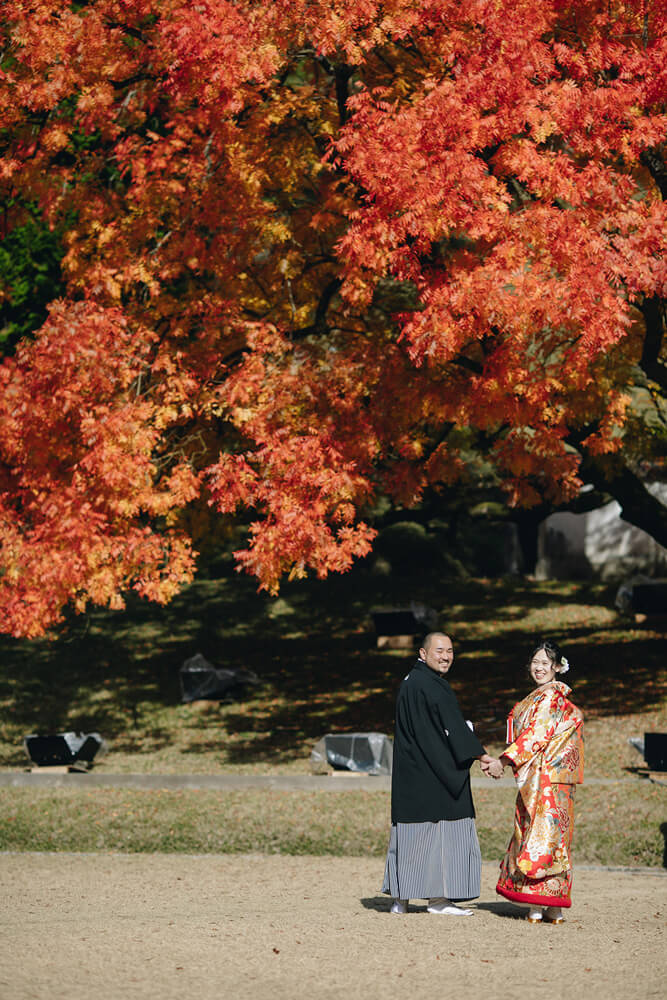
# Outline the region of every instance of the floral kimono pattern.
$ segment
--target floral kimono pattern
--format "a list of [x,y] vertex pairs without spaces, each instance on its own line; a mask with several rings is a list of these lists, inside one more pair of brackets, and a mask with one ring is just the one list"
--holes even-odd
[[504,858],[496,891],[511,901],[542,906],[570,907],[572,869],[570,852],[573,830],[574,785],[583,781],[583,717],[581,712],[568,698],[570,687],[556,680],[543,689],[538,689],[514,706],[508,718],[508,748],[503,752],[513,763],[518,790],[515,811],[513,835]]

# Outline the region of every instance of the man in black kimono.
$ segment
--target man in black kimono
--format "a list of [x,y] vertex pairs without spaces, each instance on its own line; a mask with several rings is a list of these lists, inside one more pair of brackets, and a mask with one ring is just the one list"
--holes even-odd
[[394,897],[391,913],[407,913],[409,898],[428,899],[428,913],[463,916],[472,915],[472,910],[454,905],[456,901],[478,898],[480,892],[481,856],[475,827],[469,770],[475,759],[481,760],[484,771],[495,777],[500,765],[489,756],[463,717],[455,695],[445,677],[454,659],[452,640],[443,633],[430,633],[425,639],[417,661],[402,683],[397,698],[392,774],[392,826],[382,891]]

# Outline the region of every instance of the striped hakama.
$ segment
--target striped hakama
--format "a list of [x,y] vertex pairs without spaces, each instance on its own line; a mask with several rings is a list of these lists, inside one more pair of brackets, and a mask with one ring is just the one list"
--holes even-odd
[[397,823],[392,825],[385,869],[382,891],[397,899],[423,899],[445,897],[453,901],[467,900],[479,897],[481,877],[481,855],[473,817],[461,819],[414,823]]

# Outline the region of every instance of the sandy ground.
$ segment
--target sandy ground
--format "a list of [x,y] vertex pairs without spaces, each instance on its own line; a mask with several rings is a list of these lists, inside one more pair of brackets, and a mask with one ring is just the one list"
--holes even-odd
[[0,999],[9,1000],[82,998],[161,1000],[247,1000],[348,1000],[404,996],[473,997],[508,1000],[531,995],[597,998],[664,998],[667,967],[664,931],[667,908],[667,873],[579,869],[575,874],[574,904],[563,926],[530,926],[520,916],[521,910],[495,897],[496,864],[484,864],[482,895],[471,918],[428,915],[420,902],[407,917],[389,915],[387,898],[378,893],[383,868],[381,860],[251,856],[0,854]]

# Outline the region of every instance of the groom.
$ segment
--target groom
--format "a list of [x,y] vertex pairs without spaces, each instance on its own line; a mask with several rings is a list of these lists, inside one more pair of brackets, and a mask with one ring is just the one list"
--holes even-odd
[[428,913],[469,917],[473,910],[455,905],[460,901],[477,898],[480,892],[481,856],[475,827],[469,770],[474,760],[479,760],[485,773],[500,777],[503,766],[488,754],[463,717],[456,698],[446,678],[454,659],[452,640],[444,633],[434,632],[425,637],[416,662],[402,683],[397,697],[392,774],[392,823],[382,891],[394,897],[391,913],[407,913],[409,898],[426,899]]

